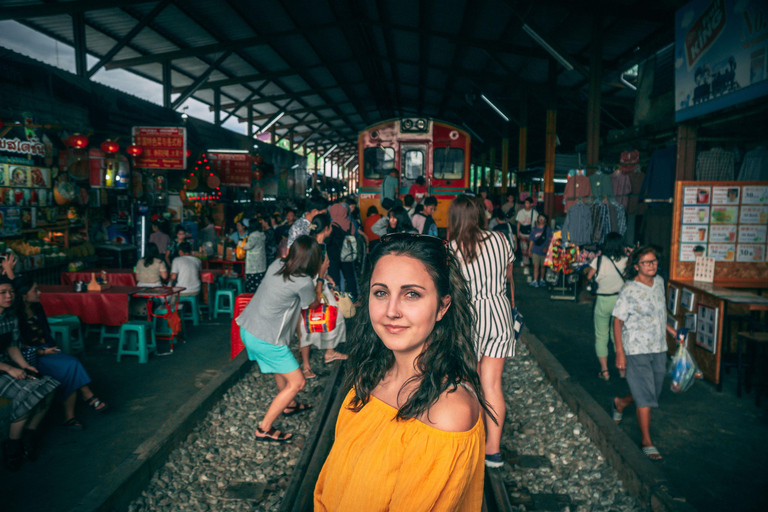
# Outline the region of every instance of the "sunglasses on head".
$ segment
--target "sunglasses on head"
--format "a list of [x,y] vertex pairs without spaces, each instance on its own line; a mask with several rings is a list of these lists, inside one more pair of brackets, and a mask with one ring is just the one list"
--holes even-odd
[[412,233],[390,233],[381,237],[381,242],[384,243],[400,241],[416,241],[428,243],[438,246],[448,248],[448,241],[435,236]]

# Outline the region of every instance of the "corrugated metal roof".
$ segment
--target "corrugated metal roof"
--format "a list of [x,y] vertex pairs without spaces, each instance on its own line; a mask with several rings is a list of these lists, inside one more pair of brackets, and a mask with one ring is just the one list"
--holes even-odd
[[[108,66],[125,68],[162,83],[164,60],[170,64],[172,90],[176,95],[205,75],[191,97],[212,105],[217,89],[228,112],[246,100],[257,103],[238,107],[235,115],[243,118],[250,107],[257,117],[286,110],[301,112],[280,118],[277,127],[312,120],[327,127],[347,127],[349,134],[318,133],[317,138],[355,144],[355,132],[376,120],[397,116],[402,111],[429,114],[461,125],[466,114],[473,118],[472,128],[490,141],[497,139],[500,119],[482,104],[469,105],[465,96],[485,93],[499,99],[501,109],[516,113],[520,99],[528,94],[540,99],[547,78],[550,55],[520,28],[524,22],[578,67],[570,72],[557,65],[557,86],[571,102],[580,102],[588,80],[578,69],[588,69],[594,16],[602,16],[604,87],[614,91],[618,67],[632,65],[633,48],[645,43],[642,54],[659,50],[670,33],[675,11],[686,0],[669,0],[654,10],[641,0],[595,0],[589,3],[564,0],[542,0],[527,3],[508,0],[444,0],[440,1],[372,0],[309,2],[214,0],[176,0],[136,1],[104,0],[101,6],[84,12],[87,51],[100,59],[149,15],[154,17],[113,56]],[[73,17],[67,12],[45,16],[46,9],[61,9],[60,3],[42,4],[35,0],[7,0],[2,7],[15,7],[23,23],[68,44],[73,44]],[[611,95],[631,102],[633,93],[623,90]],[[72,2],[73,8],[94,5]],[[327,104],[325,109],[305,112]]]

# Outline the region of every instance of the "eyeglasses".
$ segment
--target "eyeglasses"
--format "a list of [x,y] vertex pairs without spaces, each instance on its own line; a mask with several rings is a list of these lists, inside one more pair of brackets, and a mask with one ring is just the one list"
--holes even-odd
[[645,266],[657,266],[658,264],[658,260],[652,260],[648,261],[642,261],[638,262],[640,265]]

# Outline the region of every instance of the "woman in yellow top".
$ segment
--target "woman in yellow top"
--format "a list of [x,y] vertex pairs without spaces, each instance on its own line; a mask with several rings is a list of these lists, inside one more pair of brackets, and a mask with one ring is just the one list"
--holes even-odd
[[356,319],[348,362],[347,387],[351,388],[337,419],[335,442],[317,482],[314,497],[315,511],[409,511],[480,511],[482,504],[485,439],[482,411],[493,417],[484,399],[476,370],[477,360],[472,341],[473,312],[467,287],[454,254],[443,241],[435,237],[399,233],[384,236],[371,257],[372,269],[366,280],[367,293],[361,294],[363,304]]

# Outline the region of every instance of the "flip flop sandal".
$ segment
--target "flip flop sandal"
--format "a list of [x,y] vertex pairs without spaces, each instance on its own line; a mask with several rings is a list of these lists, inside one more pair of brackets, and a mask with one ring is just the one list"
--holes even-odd
[[608,370],[606,370],[598,373],[598,378],[604,380],[604,381],[608,381],[610,378],[610,374]]
[[63,424],[63,426],[71,430],[75,430],[80,431],[84,430],[84,425],[81,423],[75,418],[71,418]]
[[310,369],[302,369],[302,372],[306,380],[307,379],[312,379],[317,377],[317,375]]
[[[656,447],[652,446],[647,446],[649,447],[642,447],[642,452],[652,461],[657,461],[662,460],[660,453]],[[660,456],[656,458],[655,458],[651,456],[655,456],[654,455]]]
[[345,354],[339,353],[335,353],[337,354],[330,356],[332,357],[324,357],[324,363],[329,364],[337,360],[345,360],[349,357]]
[[[278,430],[273,427],[268,431],[264,431],[257,426],[257,430],[262,436],[256,435],[255,440],[259,442],[270,442],[285,443],[292,439],[292,434],[285,433]],[[279,436],[275,434],[279,432]]]
[[290,416],[304,412],[311,409],[313,407],[309,404],[298,403],[294,406],[285,407],[287,408],[285,409],[290,411],[288,412],[283,412],[283,416]]
[[102,412],[108,407],[107,403],[102,401],[94,395],[90,398],[83,401],[96,412]]
[[614,398],[612,399],[611,400],[611,413],[613,421],[617,424],[618,424],[622,421],[623,417],[623,413],[619,412],[616,408],[615,403],[615,398]]

